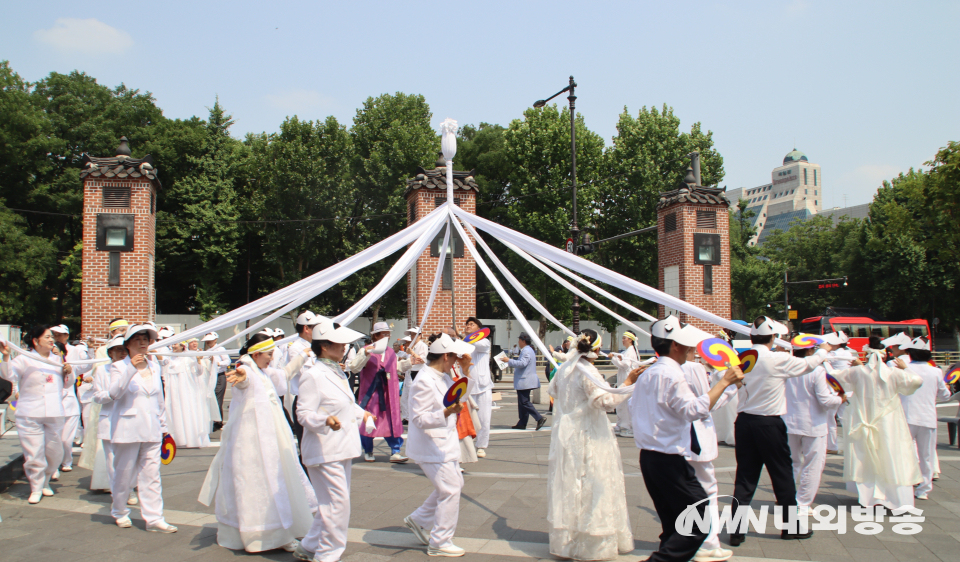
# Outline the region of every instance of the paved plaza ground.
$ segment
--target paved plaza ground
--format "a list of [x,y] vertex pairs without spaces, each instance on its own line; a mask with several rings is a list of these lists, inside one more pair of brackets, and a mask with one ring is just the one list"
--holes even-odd
[[[190,560],[225,561],[266,559],[292,561],[293,556],[281,550],[255,555],[227,550],[217,545],[214,510],[196,502],[205,473],[217,449],[180,450],[174,462],[162,469],[166,520],[181,529],[174,535],[147,533],[136,507],[133,511],[134,528],[118,529],[109,515],[109,494],[88,492],[90,472],[81,468],[63,475],[53,487],[57,495],[34,506],[27,505],[28,486],[21,478],[0,496],[0,562],[26,560],[45,562],[156,560],[175,562]],[[516,399],[508,380],[498,385],[504,397],[493,417],[494,434],[486,458],[467,466],[456,543],[467,550],[465,561],[527,562],[551,558],[547,548],[546,481],[550,436],[549,425],[539,432],[508,429],[516,422]],[[752,534],[735,552],[735,560],[749,561],[758,559],[885,562],[910,561],[960,561],[960,451],[946,444],[946,427],[941,423],[939,451],[942,472],[928,501],[917,501],[926,518],[921,533],[909,537],[894,533],[885,520],[882,532],[871,537],[855,533],[850,518],[846,534],[818,530],[810,540],[782,541],[771,523],[763,536]],[[427,560],[425,550],[403,526],[402,519],[419,505],[433,489],[416,464],[396,465],[387,463],[388,448],[378,439],[376,463],[354,462],[351,531],[343,561]],[[636,550],[619,560],[641,561],[655,548],[661,528],[639,472],[638,453],[631,439],[619,438]],[[841,482],[842,457],[829,457],[816,504],[853,507],[857,503]],[[716,464],[721,494],[732,494],[735,471],[734,448],[722,446]],[[773,505],[773,494],[765,472],[753,506]],[[0,440],[8,443],[16,438],[10,432]]]

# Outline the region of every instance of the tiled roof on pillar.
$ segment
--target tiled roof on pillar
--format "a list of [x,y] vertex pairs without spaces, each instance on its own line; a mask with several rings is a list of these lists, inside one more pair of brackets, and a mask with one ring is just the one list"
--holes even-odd
[[145,178],[152,181],[159,190],[161,185],[157,175],[157,171],[153,166],[152,156],[147,155],[139,159],[129,157],[130,152],[126,137],[122,137],[120,145],[117,149],[117,156],[111,157],[94,157],[87,154],[83,155],[82,160],[84,167],[80,174],[81,181],[89,178],[106,179],[124,179]]
[[[426,170],[421,167],[417,169],[417,174],[413,179],[407,180],[407,187],[404,193],[405,198],[412,190],[423,188],[441,189],[446,190],[446,170],[445,166],[439,165],[434,170]],[[453,184],[454,190],[473,190],[479,193],[479,189],[474,178],[474,171],[453,171]]]
[[687,203],[711,205],[720,205],[729,206],[730,202],[726,197],[723,189],[700,186],[685,186],[675,190],[661,193],[656,208],[661,209],[679,203]]

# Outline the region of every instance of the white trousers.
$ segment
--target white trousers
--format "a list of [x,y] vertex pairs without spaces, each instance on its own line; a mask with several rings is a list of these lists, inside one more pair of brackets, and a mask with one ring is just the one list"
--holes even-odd
[[[95,402],[89,402],[83,403],[81,405],[82,425],[84,429],[81,433],[81,441],[83,436],[86,431],[86,429],[90,427],[90,414]],[[92,423],[96,423],[95,421]]]
[[490,428],[492,409],[492,388],[480,393],[471,395],[478,407],[476,412],[480,423],[480,427],[476,428],[477,434],[475,445],[476,449],[486,449],[489,444]]
[[73,415],[64,417],[64,424],[61,433],[61,439],[63,451],[62,467],[72,467],[73,459],[73,446],[80,423],[81,415]]
[[348,460],[333,462],[307,467],[307,471],[318,501],[319,507],[312,525],[301,543],[306,551],[315,553],[313,560],[317,562],[338,562],[346,548],[350,518],[350,489],[352,458]]
[[827,423],[828,429],[826,450],[833,451],[839,451],[838,446],[838,428],[836,418],[840,405],[834,408],[828,408],[827,415]]
[[441,463],[418,463],[435,488],[422,505],[410,515],[411,519],[422,527],[430,530],[430,546],[437,548],[451,546],[458,520],[459,512],[460,493],[463,486],[463,480],[458,461],[450,461]]
[[99,439],[103,448],[105,460],[105,464],[107,475],[107,481],[112,486],[114,479],[114,449],[111,442],[106,439]]
[[937,440],[937,432],[936,428],[928,428],[910,424],[909,429],[916,446],[919,461],[919,465],[922,478],[922,482],[915,488],[915,495],[920,495],[929,493],[932,489],[932,481],[935,465],[936,446]]
[[129,515],[130,511],[127,503],[134,485],[138,486],[141,514],[148,525],[152,526],[163,522],[163,505],[160,475],[160,442],[144,442],[142,443],[112,443],[114,472],[111,483],[112,503],[111,515],[116,519]]
[[709,500],[707,513],[709,514],[711,522],[710,531],[701,546],[702,549],[710,550],[721,548],[721,546],[718,535],[719,531],[719,515],[717,495],[718,495],[718,485],[712,461],[700,462],[692,461],[688,461],[690,465],[694,468],[697,478],[707,495]]
[[825,464],[827,447],[827,436],[811,436],[792,434],[788,434],[788,441],[791,453],[794,480],[796,484],[796,499],[799,507],[811,506],[818,491]]
[[63,448],[61,437],[65,417],[31,417],[17,415],[16,420],[16,425],[21,445],[24,455],[24,470],[30,485],[32,493],[41,491],[48,483],[49,479],[58,469],[63,459]]

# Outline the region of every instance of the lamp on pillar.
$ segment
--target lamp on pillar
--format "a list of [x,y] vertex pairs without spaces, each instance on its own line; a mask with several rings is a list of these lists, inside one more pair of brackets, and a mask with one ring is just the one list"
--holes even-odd
[[456,137],[456,133],[458,128],[457,121],[447,117],[440,126],[442,135],[441,142],[442,155],[446,164],[446,173],[447,201],[452,203],[454,199],[453,194],[453,159],[457,152]]

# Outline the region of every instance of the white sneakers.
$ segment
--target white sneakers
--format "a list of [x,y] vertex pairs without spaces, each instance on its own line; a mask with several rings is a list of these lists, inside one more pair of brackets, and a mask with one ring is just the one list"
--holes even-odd
[[139,503],[137,494],[133,492],[132,492],[127,501],[127,505],[130,506],[135,506]]
[[151,532],[170,533],[175,533],[179,530],[177,527],[169,524],[163,521],[153,526],[147,525],[147,531]]
[[916,496],[916,499],[924,500],[928,500],[929,499],[927,494],[921,494]]
[[375,462],[375,458],[373,454],[371,453],[364,453],[364,458],[365,462]]
[[49,479],[48,481],[58,481],[60,476],[60,472],[58,469]]
[[285,551],[292,553],[296,552],[300,546],[300,541],[294,539],[293,541],[281,547]]
[[486,453],[484,449],[477,449],[476,454],[477,457],[480,458],[484,458],[486,457]]
[[405,463],[409,461],[409,458],[403,455],[398,452],[393,454],[389,459],[391,463]]
[[72,472],[72,466],[62,466],[60,470],[62,472]]
[[129,528],[132,526],[132,522],[128,515],[120,518],[116,519],[116,525],[121,528]]
[[452,544],[445,547],[436,548],[429,545],[427,551],[428,556],[458,557],[465,556],[465,550]]
[[630,438],[634,437],[634,435],[632,431],[632,429],[621,429],[619,433],[620,438],[621,437]]
[[54,496],[54,491],[48,486],[47,486],[43,488],[41,492],[43,496],[50,497]]
[[709,550],[700,548],[697,552],[693,559],[694,562],[722,562],[730,559],[733,555],[733,551],[731,550],[720,548]]
[[39,503],[42,497],[42,493],[40,492],[31,492],[28,499],[28,503],[31,504],[35,504]]
[[410,516],[404,518],[404,525],[411,530],[420,542],[424,545],[429,545],[429,536],[426,530],[422,528],[419,524],[412,520]]

